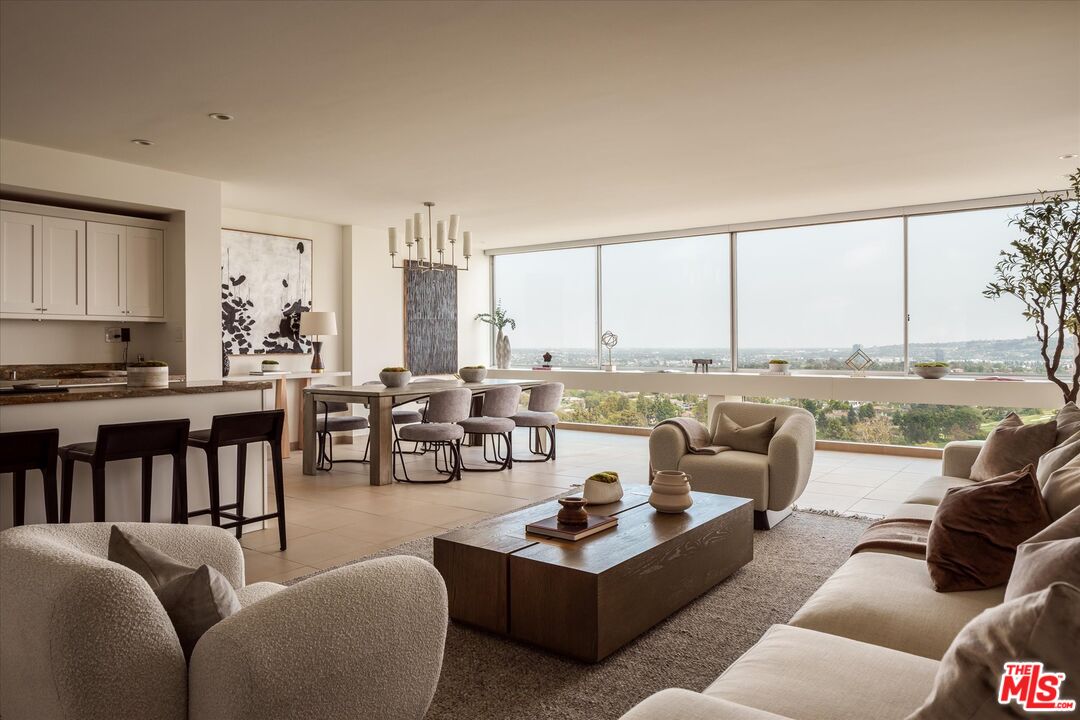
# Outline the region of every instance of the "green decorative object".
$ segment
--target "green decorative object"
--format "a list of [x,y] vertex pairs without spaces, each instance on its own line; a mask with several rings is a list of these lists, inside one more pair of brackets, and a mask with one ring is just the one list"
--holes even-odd
[[601,505],[618,501],[624,496],[618,473],[614,471],[603,471],[594,474],[587,478],[584,487],[583,496],[588,505]]

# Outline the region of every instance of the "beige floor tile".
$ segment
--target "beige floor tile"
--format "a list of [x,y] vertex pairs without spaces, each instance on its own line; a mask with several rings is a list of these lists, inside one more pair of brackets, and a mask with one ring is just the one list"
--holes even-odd
[[491,513],[487,513],[465,508],[431,504],[422,509],[398,514],[391,514],[391,517],[397,517],[418,523],[437,526],[445,528],[451,528],[459,526],[464,523],[480,520],[491,517]]
[[911,494],[911,490],[906,488],[900,488],[886,487],[882,486],[873,490],[865,496],[865,499],[887,501],[895,504],[904,502]]
[[323,561],[350,552],[356,547],[366,543],[329,532],[322,532],[291,540],[288,545],[288,549],[283,552],[273,552],[274,556],[281,556],[288,560],[302,564],[314,566]]
[[823,481],[871,486],[876,486],[891,478],[897,472],[873,468],[859,468],[847,466],[835,469],[815,479]]
[[886,500],[862,499],[850,506],[848,510],[855,513],[860,513],[880,515],[884,515],[892,511],[900,503]]
[[855,502],[855,498],[834,495],[830,495],[815,493],[805,492],[795,503],[799,508],[809,508],[821,510],[826,510],[845,511]]
[[364,514],[363,518],[347,525],[336,528],[330,532],[364,542],[375,543],[411,536],[421,536],[425,534],[440,534],[443,528],[433,524],[417,522],[406,518]]
[[314,563],[314,567],[320,570],[333,568],[348,564],[379,551],[382,547],[372,544],[357,543],[351,550],[336,556],[320,560]]
[[[258,581],[265,581],[283,584],[286,582],[318,571],[318,568],[304,565],[284,573],[277,575],[262,578]],[[249,583],[255,581],[249,580]]]
[[[241,545],[247,548],[258,550],[269,548],[277,549],[279,545],[279,538],[276,521],[268,521],[266,529],[245,532],[241,539]],[[320,530],[292,523],[288,518],[286,521],[287,541],[318,532]]]
[[856,498],[862,498],[875,489],[865,486],[828,482],[826,478],[819,480],[813,480],[809,482],[806,489],[805,493],[832,495],[842,496]]
[[248,584],[270,578],[277,577],[291,572],[299,568],[304,568],[304,564],[287,559],[278,554],[272,555],[249,549],[243,550],[245,561],[245,579]]

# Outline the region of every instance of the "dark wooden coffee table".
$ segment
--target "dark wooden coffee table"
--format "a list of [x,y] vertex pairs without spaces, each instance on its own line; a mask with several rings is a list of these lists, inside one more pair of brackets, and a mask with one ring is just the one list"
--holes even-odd
[[588,662],[599,661],[708,590],[753,559],[753,506],[749,499],[693,492],[694,505],[684,514],[658,514],[648,503],[648,488],[629,488],[621,502],[588,508],[591,513],[619,516],[619,527],[575,542],[555,540],[525,533],[526,524],[558,513],[557,502],[544,503],[434,538],[434,562],[447,584],[450,618]]

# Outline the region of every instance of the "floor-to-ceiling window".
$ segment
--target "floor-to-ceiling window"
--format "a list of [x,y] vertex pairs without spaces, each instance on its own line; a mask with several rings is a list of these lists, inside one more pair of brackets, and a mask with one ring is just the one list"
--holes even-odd
[[981,294],[992,277],[1000,255],[1019,234],[1008,221],[1017,214],[1017,208],[996,208],[992,209],[910,217],[908,221],[909,267],[910,361],[943,361],[964,372],[987,374],[1044,374],[1032,323],[1024,318],[1022,303],[1010,296],[991,300]]
[[737,233],[738,365],[742,369],[765,368],[771,358],[788,360],[792,369],[845,369],[844,361],[859,347],[875,360],[871,370],[902,370],[904,366],[903,289],[903,222],[900,218],[814,225]]
[[713,359],[718,369],[730,368],[730,295],[729,234],[719,234],[601,246],[602,330],[616,333],[619,342],[612,352],[612,361],[619,369],[683,369],[690,367],[693,359]]
[[540,366],[545,351],[554,355],[553,364],[565,367],[597,367],[597,284],[596,251],[595,247],[588,247],[495,256],[494,261],[494,298],[516,322],[516,330],[505,329],[511,341],[511,365],[518,367]]

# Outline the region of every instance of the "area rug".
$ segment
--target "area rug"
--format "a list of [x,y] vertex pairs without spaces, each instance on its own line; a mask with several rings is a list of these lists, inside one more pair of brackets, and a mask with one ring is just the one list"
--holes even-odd
[[[841,565],[871,520],[797,511],[772,530],[754,532],[755,559],[694,602],[598,664],[588,665],[451,622],[448,632],[442,674],[427,720],[615,720],[649,694],[673,686],[702,691],[731,663],[756,642],[770,625],[788,621],[812,593]],[[408,554],[432,561],[432,540],[429,536],[386,550],[371,557]]]

